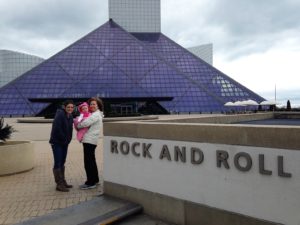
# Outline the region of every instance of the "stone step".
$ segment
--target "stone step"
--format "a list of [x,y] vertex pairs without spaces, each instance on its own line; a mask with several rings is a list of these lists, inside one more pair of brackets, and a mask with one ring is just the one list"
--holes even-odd
[[128,217],[135,214],[142,212],[142,208],[140,205],[108,196],[104,195],[101,195],[89,201],[63,209],[54,212],[50,214],[32,219],[18,224],[19,225],[84,225],[94,225],[109,224],[120,220]]

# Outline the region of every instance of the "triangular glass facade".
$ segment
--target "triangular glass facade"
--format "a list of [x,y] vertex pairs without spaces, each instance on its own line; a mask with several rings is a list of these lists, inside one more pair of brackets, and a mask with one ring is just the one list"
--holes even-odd
[[47,99],[86,99],[97,95],[105,100],[116,98],[120,99],[125,98],[129,99],[148,98],[156,99],[166,98],[172,100],[166,101],[159,101],[160,106],[164,107],[167,112],[195,112],[199,113],[212,112],[219,112],[228,110],[224,105],[227,101],[232,101],[252,99],[259,102],[264,99],[197,57],[171,40],[161,33],[129,33],[111,20],[100,27],[7,85],[0,89],[0,116],[38,115],[48,106]]

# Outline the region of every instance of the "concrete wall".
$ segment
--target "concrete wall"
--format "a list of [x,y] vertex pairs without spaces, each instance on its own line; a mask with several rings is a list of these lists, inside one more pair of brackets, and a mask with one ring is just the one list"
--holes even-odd
[[[298,225],[300,221],[300,216],[298,212],[300,208],[300,171],[299,167],[300,155],[300,143],[298,139],[300,135],[300,127],[275,126],[254,126],[218,124],[169,123],[151,122],[117,122],[104,124],[104,176],[106,193],[133,200],[128,193],[134,192],[141,198],[137,201],[144,205],[146,213],[177,224],[220,224],[215,217],[226,218],[222,224],[269,224],[273,223]],[[162,201],[153,201],[150,208],[147,196],[143,202],[143,196],[148,194],[152,195],[157,194]],[[178,209],[176,218],[165,210],[160,212],[162,208],[174,208]],[[171,199],[173,203],[168,203],[167,199]],[[203,218],[199,215],[209,215]],[[128,190],[123,194],[122,189]]]
[[156,218],[159,218],[164,221],[168,221],[174,224],[210,225],[234,225],[232,224],[241,225],[273,225],[279,223],[274,223],[231,212],[191,202],[152,192],[127,186],[105,181],[104,184],[104,191],[105,193],[116,197],[125,199],[143,205],[144,212]]

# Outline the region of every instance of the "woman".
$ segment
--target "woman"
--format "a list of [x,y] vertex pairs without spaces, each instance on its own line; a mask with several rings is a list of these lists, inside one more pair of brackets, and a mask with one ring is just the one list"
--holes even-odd
[[86,127],[89,127],[88,131],[84,135],[82,140],[84,153],[84,165],[86,173],[87,179],[83,185],[79,185],[82,190],[95,188],[99,181],[98,170],[95,155],[95,150],[97,146],[98,140],[100,136],[100,131],[102,124],[103,112],[102,114],[103,108],[103,103],[98,97],[94,97],[88,100],[89,108],[91,115],[83,121],[78,124],[77,127],[78,129]]
[[56,184],[57,184],[56,189],[58,191],[67,192],[70,190],[67,188],[72,188],[72,185],[67,184],[65,177],[65,164],[68,150],[68,146],[71,141],[72,137],[73,127],[73,118],[72,113],[74,109],[74,104],[72,100],[66,100],[63,104],[63,109],[58,109],[52,124],[51,136],[49,142],[51,145],[53,152],[54,159],[54,163],[53,172]]

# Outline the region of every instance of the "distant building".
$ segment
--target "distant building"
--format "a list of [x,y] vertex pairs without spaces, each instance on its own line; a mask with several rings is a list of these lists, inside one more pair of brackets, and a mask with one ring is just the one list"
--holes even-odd
[[21,75],[39,64],[45,60],[39,57],[27,54],[8,50],[0,50],[0,88],[15,79]]
[[188,50],[192,53],[211,65],[213,65],[213,44],[203,44],[205,45],[201,45],[188,48],[186,49]]
[[109,0],[109,18],[114,20],[118,24],[127,31],[132,33],[133,32],[142,32],[157,33],[161,32],[161,19],[160,0]]

